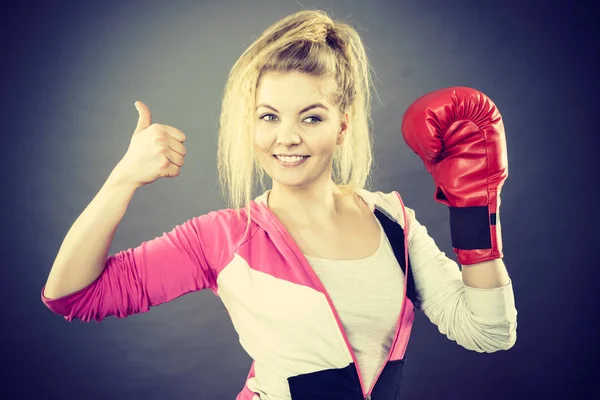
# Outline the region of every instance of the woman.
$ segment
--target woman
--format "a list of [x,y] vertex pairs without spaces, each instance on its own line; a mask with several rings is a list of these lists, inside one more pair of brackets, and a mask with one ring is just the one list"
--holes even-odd
[[[408,109],[403,124],[404,138],[427,165],[438,188],[436,199],[450,207],[453,246],[463,269],[443,254],[397,193],[370,192],[364,188],[371,166],[371,143],[369,133],[370,69],[361,38],[351,26],[332,20],[326,13],[308,10],[290,15],[267,29],[241,56],[230,73],[222,104],[218,158],[221,183],[233,207],[193,218],[161,236],[107,258],[109,246],[135,189],[163,177],[178,176],[185,154],[185,135],[174,127],[152,123],[148,107],[138,101],[139,121],[126,154],[113,171],[104,186],[67,233],[42,292],[42,300],[52,310],[69,320],[99,321],[110,315],[123,318],[197,290],[210,289],[223,300],[244,348],[254,361],[237,400],[302,399],[360,399],[389,400],[398,399],[405,353],[416,308],[421,309],[446,337],[473,351],[490,352],[511,348],[516,339],[516,312],[510,279],[502,262],[500,230],[496,219],[500,188],[506,176],[501,119],[490,100],[472,89],[456,88],[423,96]],[[492,178],[470,163],[477,151],[465,160],[459,157],[483,146],[487,149],[485,171],[497,171]],[[253,178],[263,179],[266,173],[272,180],[272,188],[252,200]],[[465,165],[469,166],[469,185],[464,185]],[[485,129],[485,139],[475,133]]]

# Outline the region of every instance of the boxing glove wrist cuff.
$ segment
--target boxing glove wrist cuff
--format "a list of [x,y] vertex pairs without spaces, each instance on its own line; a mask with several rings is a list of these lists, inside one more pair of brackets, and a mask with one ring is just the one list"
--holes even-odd
[[461,265],[468,265],[503,257],[499,222],[497,213],[490,212],[489,206],[475,206],[471,207],[449,207],[450,213],[450,228],[452,245]]

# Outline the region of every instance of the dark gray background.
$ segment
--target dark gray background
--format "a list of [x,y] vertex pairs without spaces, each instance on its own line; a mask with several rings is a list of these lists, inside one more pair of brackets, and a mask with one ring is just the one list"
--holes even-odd
[[215,157],[220,98],[230,67],[256,36],[277,19],[303,8],[320,8],[353,24],[361,33],[377,73],[377,89],[381,101],[374,101],[375,147],[374,188],[383,191],[398,190],[442,249],[452,257],[447,208],[433,200],[434,184],[419,159],[404,143],[399,132],[402,114],[411,101],[422,94],[445,86],[466,85],[483,91],[496,102],[505,120],[510,174],[503,191],[501,211],[506,265],[513,280],[518,312],[518,340],[513,349],[488,355],[467,351],[445,337],[419,312],[407,354],[403,393],[405,399],[583,399],[598,376],[598,180],[597,84],[598,30],[595,10],[566,2],[496,1],[331,1],[231,0],[227,1],[159,1],[31,2],[3,6],[2,42],[2,170],[3,174],[1,272],[2,314],[2,399],[233,399],[243,386],[251,361],[243,351],[224,307],[210,291],[190,294],[140,315],[91,323],[67,322],[44,307],[39,294],[65,233],[96,193],[126,150],[137,120],[134,100],[145,101],[157,122],[176,126],[187,134],[188,155],[181,175],[138,190],[110,248],[111,254],[155,237],[194,216],[225,207],[218,190]]

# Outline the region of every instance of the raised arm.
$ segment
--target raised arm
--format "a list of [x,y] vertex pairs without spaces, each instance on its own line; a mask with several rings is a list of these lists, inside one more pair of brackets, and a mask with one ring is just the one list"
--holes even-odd
[[[65,312],[58,304],[64,304],[67,296],[70,301],[81,298],[81,290],[88,292],[108,278],[110,285],[119,285],[111,288],[111,293],[127,289],[119,286],[131,285],[133,277],[118,276],[116,270],[123,270],[123,274],[138,272],[154,263],[167,261],[161,258],[168,252],[171,261],[182,258],[175,253],[179,251],[191,252],[184,242],[178,242],[187,232],[185,227],[171,233],[172,237],[165,235],[163,239],[142,244],[138,249],[125,251],[107,259],[107,255],[116,230],[123,217],[136,189],[161,177],[171,177],[178,176],[186,152],[183,142],[186,136],[178,129],[166,125],[152,124],[150,110],[141,102],[137,102],[139,117],[128,151],[115,168],[99,192],[78,218],[68,232],[60,248],[42,292],[42,298],[49,307]],[[198,257],[188,257],[186,266],[193,269],[200,267]],[[124,315],[125,309],[114,309],[115,314]],[[109,300],[102,299],[103,304]]]
[[444,256],[427,235],[425,229],[417,224],[414,240],[415,274],[421,275],[421,286],[426,295],[428,305],[424,305],[425,312],[444,332],[468,348],[479,351],[492,351],[511,347],[516,339],[516,312],[511,281],[503,262],[502,236],[499,210],[501,190],[508,176],[507,148],[503,120],[494,102],[480,91],[466,87],[449,87],[422,95],[409,106],[403,117],[401,131],[408,145],[421,159],[433,178],[435,185],[434,200],[449,207],[450,221],[450,233],[453,249],[463,269],[462,274],[456,263]]

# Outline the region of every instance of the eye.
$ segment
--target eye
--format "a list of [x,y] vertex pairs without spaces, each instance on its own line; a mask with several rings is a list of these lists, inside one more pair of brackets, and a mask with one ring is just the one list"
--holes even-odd
[[272,117],[276,118],[276,116],[272,114],[265,114],[261,116],[260,119],[266,121],[266,122],[270,122],[274,120],[265,119],[265,117]]
[[323,121],[322,120],[320,117],[316,116],[310,116],[305,119],[306,120],[310,119],[312,118],[314,122],[309,122],[309,124],[317,124]]

